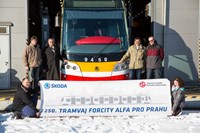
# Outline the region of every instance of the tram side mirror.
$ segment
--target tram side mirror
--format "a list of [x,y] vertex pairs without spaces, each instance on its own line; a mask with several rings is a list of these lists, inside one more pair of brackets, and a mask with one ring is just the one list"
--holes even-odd
[[128,25],[129,27],[133,27],[133,17],[132,16],[128,16]]

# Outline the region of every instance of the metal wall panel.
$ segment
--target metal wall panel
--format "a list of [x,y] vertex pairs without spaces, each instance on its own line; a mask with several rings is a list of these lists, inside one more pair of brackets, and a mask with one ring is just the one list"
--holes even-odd
[[[198,84],[199,82],[198,76],[199,66],[198,56],[199,54],[199,12],[200,11],[199,6],[199,0],[168,0],[164,1],[156,0],[152,0],[152,4],[154,5],[154,16],[152,20],[153,24],[153,31],[154,35],[158,42],[164,45],[165,53],[165,59],[163,64],[164,68],[165,77],[172,79],[176,76],[179,76],[183,78],[187,84]],[[159,6],[159,8],[156,7]]]
[[13,84],[18,83],[23,77],[24,79],[25,72],[24,67],[22,63],[22,54],[26,44],[26,40],[28,35],[28,1],[26,0],[1,0],[0,3],[0,13],[1,11],[0,20],[2,22],[7,21],[12,22],[11,31],[11,70],[10,68],[11,76],[11,84]]

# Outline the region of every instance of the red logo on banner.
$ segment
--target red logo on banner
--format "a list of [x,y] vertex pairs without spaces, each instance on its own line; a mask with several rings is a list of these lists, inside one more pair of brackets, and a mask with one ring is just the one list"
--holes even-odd
[[143,81],[139,83],[140,87],[144,88],[146,85],[147,84]]

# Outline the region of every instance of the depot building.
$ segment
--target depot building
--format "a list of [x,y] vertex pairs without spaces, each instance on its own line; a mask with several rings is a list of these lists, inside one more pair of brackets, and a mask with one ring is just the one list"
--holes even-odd
[[[163,67],[164,77],[170,80],[177,76],[183,78],[187,85],[199,85],[200,71],[200,0],[133,0],[135,1],[124,0],[127,10],[127,17],[129,22],[130,42],[132,44],[134,37],[138,36],[141,37],[145,46],[147,45],[148,36],[153,35],[159,44],[160,44],[164,47],[165,57],[163,63]],[[33,1],[21,0],[1,0],[0,3],[0,61],[0,89],[10,89],[14,87],[24,78],[26,74],[24,66],[22,62],[22,56],[24,49],[26,46],[26,39],[30,38],[32,35],[36,35],[39,39],[39,43],[41,46],[45,46],[47,40],[50,36],[55,38],[57,44],[59,43],[60,35],[60,28],[56,26],[55,18],[57,20],[60,12],[61,12],[62,0],[37,0]]]

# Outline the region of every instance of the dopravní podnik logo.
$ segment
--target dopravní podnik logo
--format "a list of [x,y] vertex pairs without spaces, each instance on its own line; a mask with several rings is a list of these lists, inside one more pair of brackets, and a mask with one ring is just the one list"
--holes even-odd
[[48,83],[45,83],[44,86],[45,89],[56,88],[67,88],[67,84],[58,84],[50,83],[52,84]]

